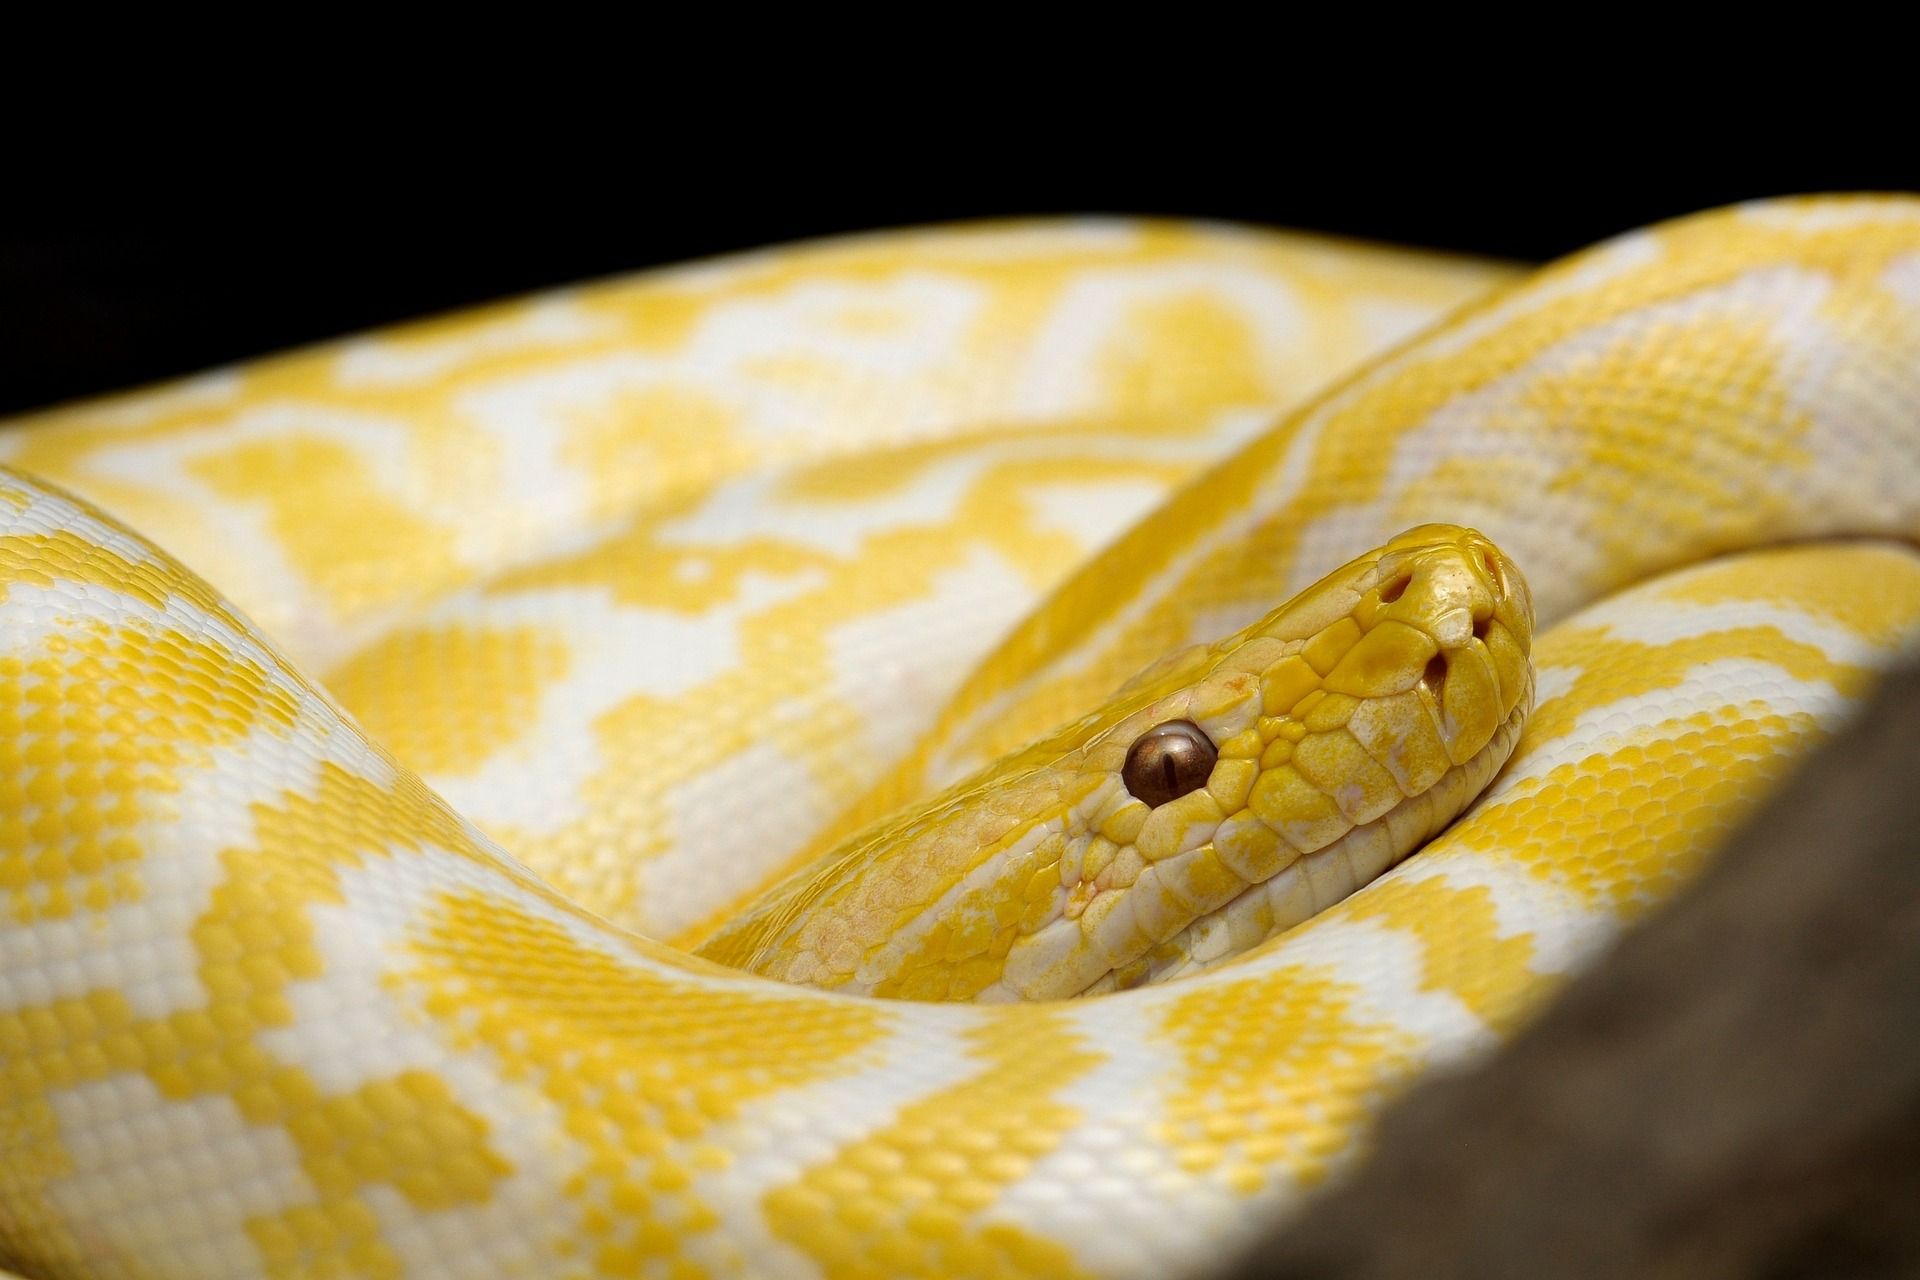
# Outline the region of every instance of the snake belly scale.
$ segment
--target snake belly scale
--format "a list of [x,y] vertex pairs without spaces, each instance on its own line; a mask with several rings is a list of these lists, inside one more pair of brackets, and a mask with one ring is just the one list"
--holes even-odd
[[[25,1276],[1161,1275],[1205,1268],[1363,1151],[1368,1117],[1426,1068],[1492,1047],[1613,935],[1682,887],[1723,835],[1915,639],[1920,594],[1920,201],[1855,197],[1747,205],[1630,235],[1535,273],[1227,228],[1120,222],[1025,224],[893,235],[759,254],[519,303],[24,420],[0,436],[0,1263]],[[1388,873],[1215,967],[1133,949],[1092,999],[1005,1003],[876,1000],[714,965],[753,900],[837,847],[1058,729],[1195,686],[1196,655],[1406,530],[1438,522],[1482,530],[1532,586],[1534,709],[1508,763],[1460,819]],[[1190,697],[1180,710],[1228,753],[1227,706]],[[1012,802],[991,783],[949,794],[994,813]],[[1019,973],[1093,971],[1053,949]]]

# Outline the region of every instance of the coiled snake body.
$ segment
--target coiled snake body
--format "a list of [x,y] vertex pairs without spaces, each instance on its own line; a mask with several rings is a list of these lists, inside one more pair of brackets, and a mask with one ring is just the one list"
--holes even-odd
[[[1625,237],[1489,294],[1287,415],[1272,412],[1435,312],[1485,292],[1506,269],[1205,227],[1093,222],[909,234],[777,252],[536,300],[24,421],[0,438],[0,1080],[0,1263],[34,1276],[1167,1275],[1212,1263],[1361,1150],[1368,1116],[1423,1069],[1490,1047],[1611,935],[1682,886],[1724,833],[1915,636],[1920,600],[1920,202],[1839,198],[1742,207]],[[1475,592],[1454,637],[1505,701],[1454,707],[1492,742],[1524,693],[1502,645],[1526,630],[1518,570],[1533,587],[1535,709],[1509,763],[1458,823],[1357,893],[1364,841],[1346,841],[1338,876],[1242,824],[1238,854],[1293,877],[1260,910],[1189,928],[1133,906],[1142,934],[1091,959],[1065,940],[1145,881],[1187,910],[1242,898],[1196,870],[1244,802],[1255,816],[1363,831],[1414,768],[1340,709],[1337,661],[1423,577],[1374,572],[1349,603],[1368,612],[1332,653],[1332,614],[1232,670],[1207,649],[1344,563],[1432,521],[1480,529],[1417,532]],[[1111,729],[1103,780],[1139,729],[1186,718],[1220,749],[1209,784],[1126,820],[1110,780],[1085,783],[1080,828],[1031,795],[1065,722]],[[912,891],[765,890],[837,847],[880,859],[910,837],[953,859]],[[1281,748],[1279,650],[1321,701],[1283,700],[1309,736]],[[1110,994],[1018,1004],[867,999],[836,987],[938,997]],[[1283,896],[1310,918],[1229,961]],[[1390,688],[1447,713],[1408,645]],[[930,793],[1037,739],[1042,745],[927,808]],[[690,955],[700,946],[795,980],[774,982]],[[917,906],[977,894],[937,922]]]

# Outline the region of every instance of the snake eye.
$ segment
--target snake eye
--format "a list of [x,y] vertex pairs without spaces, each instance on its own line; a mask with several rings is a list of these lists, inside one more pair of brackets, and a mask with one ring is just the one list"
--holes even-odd
[[1217,758],[1216,748],[1204,732],[1191,721],[1177,720],[1161,724],[1141,735],[1130,747],[1122,772],[1123,783],[1132,795],[1155,808],[1206,785]]

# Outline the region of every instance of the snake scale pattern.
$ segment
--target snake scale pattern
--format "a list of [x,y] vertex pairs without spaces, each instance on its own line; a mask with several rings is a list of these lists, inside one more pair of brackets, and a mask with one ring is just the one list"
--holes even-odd
[[[1368,1117],[1422,1073],[1491,1049],[1602,946],[1685,884],[1737,821],[1920,635],[1920,200],[1838,196],[1747,205],[1637,232],[1538,271],[1225,226],[1108,220],[992,224],[791,247],[540,296],[19,420],[0,435],[0,1265],[23,1277],[1149,1276],[1202,1273],[1364,1151]],[[1015,851],[1036,903],[1158,876],[1194,841],[1131,824],[1101,847],[1017,838],[1038,819],[1002,758],[1197,679],[1192,656],[1411,528],[1438,523],[1480,530],[1532,586],[1532,713],[1506,765],[1457,823],[1362,889],[1295,876],[1306,920],[1201,973],[1147,954],[1087,1000],[875,1000],[843,990],[869,956],[777,958],[786,983],[715,964],[772,888],[881,822],[912,831],[932,796]],[[1066,950],[1012,964],[1021,922],[990,918],[915,945],[970,976],[902,995],[1006,995],[1001,976],[1073,968]],[[1245,738],[1217,764],[1286,756],[1211,684],[1178,705]],[[1455,529],[1477,587],[1520,589],[1497,554]],[[1369,611],[1401,590],[1374,576]]]

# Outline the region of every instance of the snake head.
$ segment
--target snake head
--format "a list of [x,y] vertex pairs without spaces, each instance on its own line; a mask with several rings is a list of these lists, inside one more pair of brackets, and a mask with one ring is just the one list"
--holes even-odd
[[1200,971],[1241,954],[1346,896],[1418,847],[1460,813],[1509,756],[1532,699],[1532,599],[1521,572],[1482,534],[1453,525],[1420,525],[1345,566],[1244,630],[1155,664],[1098,710],[854,841],[772,891],[702,949],[708,957],[782,979],[870,994],[923,999],[1040,1000],[1096,993]]

